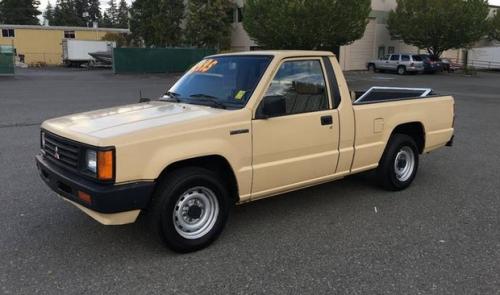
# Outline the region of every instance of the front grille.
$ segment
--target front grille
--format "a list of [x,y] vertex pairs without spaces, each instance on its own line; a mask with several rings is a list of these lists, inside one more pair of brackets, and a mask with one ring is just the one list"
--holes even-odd
[[61,137],[45,132],[45,144],[43,148],[44,153],[49,159],[68,167],[75,169],[78,169],[79,165],[80,151],[80,147],[71,141]]

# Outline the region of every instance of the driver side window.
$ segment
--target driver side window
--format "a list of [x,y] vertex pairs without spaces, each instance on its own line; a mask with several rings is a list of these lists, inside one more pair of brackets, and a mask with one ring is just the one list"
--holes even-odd
[[284,62],[280,67],[269,88],[265,95],[265,99],[270,99],[280,97],[284,98],[286,107],[286,111],[285,115],[289,115],[327,110],[329,106],[325,80],[320,60],[298,60]]

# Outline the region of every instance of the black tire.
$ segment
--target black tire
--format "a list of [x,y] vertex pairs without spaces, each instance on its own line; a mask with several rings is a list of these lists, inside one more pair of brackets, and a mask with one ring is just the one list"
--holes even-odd
[[399,75],[405,75],[406,73],[406,67],[404,66],[399,66],[397,69],[398,76]]
[[[165,177],[155,191],[149,212],[148,212],[151,225],[168,248],[179,253],[186,253],[196,251],[206,247],[216,240],[221,233],[226,223],[230,210],[233,205],[226,187],[216,174],[206,169],[197,167],[187,167],[176,170]],[[178,220],[174,212],[178,212],[182,215],[182,208],[178,206],[182,199],[187,199],[186,193],[193,190],[193,194],[199,193],[198,188],[208,189],[206,190],[213,192],[218,203],[218,213],[213,219],[213,224],[209,231],[198,237],[193,237],[187,238],[181,235],[177,230],[181,230],[174,220]],[[203,211],[201,205],[196,211],[202,216],[203,212],[208,212],[208,210]],[[191,208],[182,216],[190,218]],[[198,220],[203,219],[198,215]]]
[[[414,139],[407,135],[401,134],[393,134],[391,137],[377,169],[377,177],[380,184],[383,188],[392,191],[399,191],[405,189],[410,186],[414,179],[418,170],[419,158],[419,152]],[[407,170],[400,167],[401,163],[406,163],[403,158],[408,159],[413,158],[413,166]],[[401,170],[396,172],[396,165]],[[398,160],[400,163],[396,164],[398,155],[400,156]],[[401,171],[407,172],[402,175]],[[410,156],[410,151],[411,149],[412,155]],[[409,164],[411,160],[407,160]]]
[[376,73],[377,71],[376,66],[373,64],[369,64],[368,66],[368,70],[369,72],[373,72]]

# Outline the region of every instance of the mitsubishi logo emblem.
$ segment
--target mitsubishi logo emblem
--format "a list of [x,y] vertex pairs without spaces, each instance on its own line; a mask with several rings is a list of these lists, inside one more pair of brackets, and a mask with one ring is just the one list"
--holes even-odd
[[54,157],[59,160],[60,158],[60,156],[58,152],[58,148],[56,145],[55,148]]

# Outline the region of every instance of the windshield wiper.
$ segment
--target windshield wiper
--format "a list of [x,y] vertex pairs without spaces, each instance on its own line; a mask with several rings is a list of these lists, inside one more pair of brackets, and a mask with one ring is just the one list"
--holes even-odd
[[167,92],[166,92],[164,97],[166,96],[169,98],[165,99],[161,99],[164,101],[172,102],[176,102],[178,103],[182,101],[178,98],[180,95],[180,94],[173,92],[169,91]]
[[227,108],[227,106],[219,101],[219,98],[216,97],[211,95],[205,94],[194,94],[189,96],[191,97],[189,98],[198,98],[204,101],[208,101],[209,102],[215,107],[225,109]]

